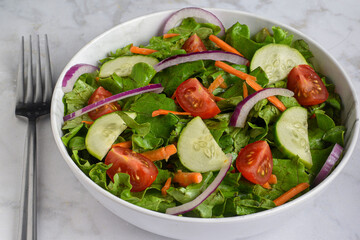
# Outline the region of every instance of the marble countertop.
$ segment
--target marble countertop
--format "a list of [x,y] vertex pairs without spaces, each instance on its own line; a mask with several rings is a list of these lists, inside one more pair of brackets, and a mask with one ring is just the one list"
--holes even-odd
[[[70,58],[85,44],[98,35],[116,25],[136,17],[162,10],[175,9],[188,6],[234,9],[252,13],[287,24],[299,30],[319,43],[333,55],[343,67],[352,80],[354,86],[360,95],[360,80],[359,76],[360,60],[360,26],[360,2],[355,0],[307,1],[231,0],[220,1],[208,0],[191,1],[187,0],[168,1],[164,0],[142,1],[121,0],[115,1],[78,0],[58,1],[52,0],[42,1],[1,0],[0,5],[0,28],[2,33],[0,37],[0,108],[2,112],[0,116],[1,135],[0,140],[1,165],[0,172],[0,239],[16,239],[18,229],[23,153],[23,144],[25,140],[26,122],[14,116],[15,85],[20,39],[22,35],[47,33],[50,42],[54,80],[56,79]],[[39,148],[38,153],[38,183],[38,239],[87,239],[152,239],[163,240],[167,238],[147,232],[127,223],[107,210],[89,194],[73,175],[58,151],[52,136],[48,117],[38,121]],[[358,202],[360,198],[359,175],[360,163],[357,158],[360,154],[360,148],[358,144],[351,158],[344,170],[334,181],[331,187],[326,189],[313,203],[283,226],[264,234],[249,238],[250,240],[268,239],[360,239],[360,206]]]

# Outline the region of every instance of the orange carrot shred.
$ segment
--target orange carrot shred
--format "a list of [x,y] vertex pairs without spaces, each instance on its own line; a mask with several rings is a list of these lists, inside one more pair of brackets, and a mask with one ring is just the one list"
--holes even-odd
[[248,95],[248,91],[246,82],[243,82],[243,94],[244,100]]
[[[223,62],[219,61],[217,61],[215,62],[215,66],[216,66],[223,69],[223,70],[240,78],[246,81],[246,83],[256,91],[263,89],[256,81],[256,77],[250,75],[240,71]],[[271,96],[267,98],[269,101],[281,111],[285,111],[287,109],[286,108],[282,102],[277,98],[275,96]]]
[[170,187],[171,186],[171,182],[172,178],[170,176],[166,181],[164,185],[161,190],[162,195],[165,196],[167,195],[167,191]]
[[173,182],[175,182],[179,184],[180,186],[185,187],[191,184],[196,183],[200,183],[202,180],[202,174],[198,172],[183,172],[180,170],[178,170],[178,172],[174,174]]
[[244,56],[234,48],[216,36],[214,35],[210,35],[209,37],[209,41],[210,40],[213,42],[219,47],[223,50],[229,52],[237,54],[241,56]]
[[175,145],[173,144],[171,144],[161,148],[145,152],[141,153],[142,155],[146,157],[150,160],[154,162],[154,161],[163,160],[163,159],[168,160],[170,156],[176,153],[177,153],[177,149]]
[[89,124],[89,125],[93,124],[93,121],[81,121],[81,123]]
[[267,189],[271,189],[271,187],[269,183],[270,182],[266,182],[266,183],[262,185],[262,187]]
[[180,34],[174,33],[166,33],[168,34],[164,34],[163,37],[164,39],[171,38],[177,36],[181,35]]
[[131,46],[130,51],[130,52],[138,54],[147,55],[151,54],[152,53],[157,52],[157,50],[152,49],[142,48],[134,46]]
[[159,109],[160,110],[156,110],[152,112],[152,117],[155,117],[161,115],[166,115],[170,113],[177,115],[189,115],[190,117],[191,113],[187,112],[179,112],[167,110]]
[[213,96],[213,98],[216,102],[221,101],[226,99],[224,98],[216,96]]
[[223,75],[220,75],[215,78],[215,79],[210,85],[208,89],[209,92],[211,93],[224,82],[224,80],[222,76]]
[[118,143],[112,145],[112,147],[119,147],[128,148],[128,149],[132,148],[132,141],[130,140],[128,141],[126,141]]
[[275,205],[278,206],[283,204],[290,200],[290,199],[306,189],[310,186],[309,183],[304,182],[306,183],[301,183],[296,186],[292,188],[288,191],[281,195],[281,196],[274,200]]
[[227,72],[236,76],[244,80],[248,77],[255,81],[256,81],[256,77],[253,76],[238,70],[225,63],[221,61],[215,61],[215,66],[220,68]]
[[228,87],[225,81],[221,83],[219,87],[220,87],[224,89],[226,89]]
[[276,175],[272,174],[271,174],[269,179],[268,182],[270,184],[276,184],[277,183],[277,179]]

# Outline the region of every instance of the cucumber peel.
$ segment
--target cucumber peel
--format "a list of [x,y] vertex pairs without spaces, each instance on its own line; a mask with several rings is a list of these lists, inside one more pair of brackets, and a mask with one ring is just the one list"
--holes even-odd
[[[102,160],[110,149],[112,145],[118,137],[127,127],[127,126],[123,120],[116,111],[102,116],[94,121],[94,122],[90,127],[86,136],[85,140],[85,144],[86,148],[91,155],[100,160]],[[136,117],[136,113],[130,113],[130,112],[125,114],[134,119]]]
[[187,168],[192,171],[197,172],[201,172],[216,171],[221,169],[228,160],[225,154],[219,146],[215,140],[207,127],[203,121],[200,117],[196,117],[190,121],[182,131],[179,137],[178,143],[177,145],[179,158],[182,164]]
[[309,169],[312,167],[312,156],[311,156],[308,133],[307,111],[304,107],[295,106],[288,109],[284,111],[279,119],[275,125],[275,142],[277,146],[283,153],[289,157],[293,158],[298,156],[300,161]]
[[285,79],[289,73],[295,66],[303,64],[308,64],[306,60],[303,56],[298,50],[287,45],[281,44],[268,44],[261,48],[256,51],[251,61],[250,68],[251,71],[255,70],[256,68],[261,67],[265,72],[269,80],[269,84],[273,83],[277,81]]

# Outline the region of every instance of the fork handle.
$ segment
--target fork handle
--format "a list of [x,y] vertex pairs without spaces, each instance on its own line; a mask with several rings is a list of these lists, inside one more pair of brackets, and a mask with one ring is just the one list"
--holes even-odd
[[27,142],[25,143],[24,160],[23,186],[22,190],[20,217],[19,240],[35,240],[37,237],[37,203],[36,199],[37,191],[36,186],[37,174],[36,161],[37,157],[36,148],[36,119],[29,119],[27,133]]

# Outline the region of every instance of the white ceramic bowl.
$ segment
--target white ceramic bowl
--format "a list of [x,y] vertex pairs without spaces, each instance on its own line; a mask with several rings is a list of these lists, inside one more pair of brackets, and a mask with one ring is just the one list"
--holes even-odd
[[[306,40],[317,61],[314,62],[317,70],[327,75],[336,85],[337,92],[341,95],[344,105],[343,118],[347,128],[345,153],[341,162],[325,181],[307,193],[293,201],[276,208],[251,215],[217,219],[203,219],[173,216],[152,211],[136,206],[121,199],[104,190],[88,178],[76,165],[68,154],[61,140],[64,108],[62,101],[63,93],[61,87],[61,82],[66,71],[73,65],[79,63],[86,63],[96,65],[97,61],[105,57],[108,52],[113,51],[130,43],[135,45],[146,44],[152,36],[161,35],[161,28],[165,20],[173,11],[161,12],[137,18],[117,26],[97,37],[81,49],[69,62],[60,76],[54,91],[51,113],[52,130],[60,152],[68,165],[77,178],[94,197],[109,210],[125,220],[141,228],[157,234],[179,239],[227,239],[251,236],[267,230],[272,229],[281,224],[302,208],[304,204],[313,201],[318,194],[327,187],[342,170],[347,162],[354,148],[359,132],[359,113],[358,104],[352,83],[336,60],[328,54],[326,50],[315,42],[298,31],[288,26],[243,12],[217,9],[207,9],[216,15],[223,23],[225,27],[229,27],[237,21],[248,25],[253,34],[264,27],[270,28],[275,25],[279,26],[293,34],[297,38]],[[260,230],[257,226],[262,226]]]

